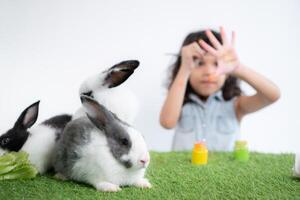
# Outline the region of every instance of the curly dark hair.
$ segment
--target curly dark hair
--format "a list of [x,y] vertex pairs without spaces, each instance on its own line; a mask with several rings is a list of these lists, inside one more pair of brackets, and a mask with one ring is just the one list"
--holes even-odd
[[[234,97],[236,96],[240,96],[242,92],[240,88],[240,80],[237,78],[233,76],[229,75],[226,79],[224,84],[222,88],[221,87],[223,99],[227,101],[230,100]],[[192,43],[201,39],[203,40],[210,45],[212,45],[204,30],[200,30],[202,31],[193,32],[187,35],[187,36],[184,40],[181,48]],[[181,63],[181,55],[179,52],[177,59],[174,64],[171,65],[169,71],[170,69],[170,74],[167,85],[169,89],[170,88],[179,70]],[[190,101],[189,96],[189,94],[193,93],[196,94],[196,93],[191,86],[189,82],[188,82],[185,94],[184,100],[184,104]],[[219,42],[222,43],[221,35],[217,32],[212,30],[212,32]],[[200,98],[204,98],[202,97],[197,94]]]

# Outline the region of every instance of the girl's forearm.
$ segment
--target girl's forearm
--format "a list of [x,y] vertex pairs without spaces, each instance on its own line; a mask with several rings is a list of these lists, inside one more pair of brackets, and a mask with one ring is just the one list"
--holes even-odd
[[258,96],[268,104],[269,104],[276,101],[280,96],[280,91],[278,87],[268,79],[262,75],[258,73],[244,65],[241,64],[236,70],[234,74],[236,76],[250,85],[257,91],[257,96]]
[[190,72],[184,68],[180,67],[179,71],[171,86],[169,90],[165,101],[160,114],[160,124],[164,127],[169,129],[175,127],[180,116],[182,105],[183,105],[184,97],[189,76]]

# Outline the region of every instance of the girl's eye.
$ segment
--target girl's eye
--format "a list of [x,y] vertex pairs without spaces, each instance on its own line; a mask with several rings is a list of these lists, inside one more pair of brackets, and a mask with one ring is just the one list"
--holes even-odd
[[197,59],[195,61],[196,66],[202,66],[203,64],[203,62],[201,60]]
[[218,65],[218,62],[216,62],[218,61],[214,62],[214,64],[217,68]]

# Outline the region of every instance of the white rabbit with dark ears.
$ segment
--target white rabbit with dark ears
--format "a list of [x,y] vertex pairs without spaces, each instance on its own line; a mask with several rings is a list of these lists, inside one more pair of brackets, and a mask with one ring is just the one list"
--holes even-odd
[[82,105],[87,115],[76,119],[69,122],[65,128],[61,138],[58,142],[56,152],[54,159],[54,167],[58,177],[86,183],[94,186],[97,190],[115,192],[121,190],[120,186],[129,185],[144,188],[152,187],[148,180],[144,177],[146,169],[150,161],[150,156],[146,144],[142,135],[132,127],[118,118],[115,114],[111,112],[92,98],[85,96],[81,96]]
[[15,123],[13,127],[0,136],[0,156],[6,152],[16,151],[23,150],[29,154],[29,159],[32,164],[36,166],[39,173],[43,174],[52,167],[51,159],[53,154],[54,147],[56,142],[59,138],[65,126],[71,119],[71,115],[59,115],[51,118],[38,125],[33,126],[36,121],[38,117],[39,105],[39,100],[25,109],[21,114]]
[[293,176],[300,178],[300,153],[296,153],[295,156],[295,163],[293,169]]
[[[139,61],[135,60],[126,60],[128,61],[123,61],[100,73],[90,77],[85,80],[81,85],[79,91],[79,95],[85,95],[93,97],[97,101],[99,102],[109,110],[116,114],[122,120],[132,124],[138,113],[139,103],[136,97],[132,91],[125,87],[119,86],[131,76],[139,65]],[[73,119],[75,119],[86,115],[83,108],[81,108],[73,115]]]

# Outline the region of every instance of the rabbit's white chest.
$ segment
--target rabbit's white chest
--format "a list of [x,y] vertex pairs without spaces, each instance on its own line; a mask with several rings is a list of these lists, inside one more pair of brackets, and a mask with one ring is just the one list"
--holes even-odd
[[52,156],[55,145],[55,129],[49,127],[44,125],[39,125],[29,130],[30,134],[25,144],[24,145],[21,150],[25,151],[29,154],[29,158],[32,164],[33,164],[37,167],[38,171],[42,174],[50,167],[51,163],[51,156]]

